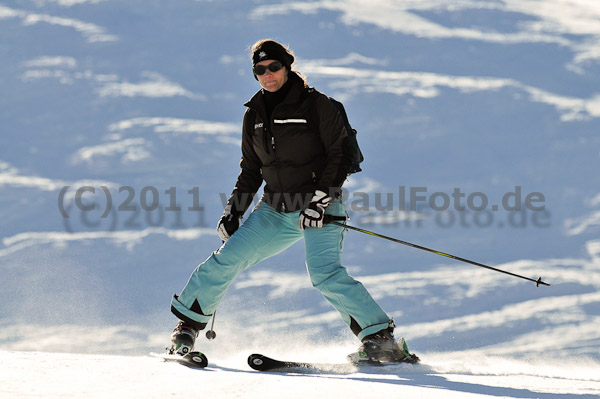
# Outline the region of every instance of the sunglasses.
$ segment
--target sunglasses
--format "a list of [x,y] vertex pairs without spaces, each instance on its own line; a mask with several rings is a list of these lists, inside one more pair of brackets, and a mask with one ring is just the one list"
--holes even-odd
[[271,63],[265,66],[266,65],[254,65],[253,70],[254,74],[258,76],[262,75],[266,73],[267,69],[271,72],[274,73],[278,71],[283,68],[283,64],[279,61],[275,61]]

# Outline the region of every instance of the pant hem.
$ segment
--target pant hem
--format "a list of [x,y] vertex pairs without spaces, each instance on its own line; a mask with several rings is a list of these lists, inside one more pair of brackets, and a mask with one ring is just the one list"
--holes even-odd
[[378,324],[367,327],[360,332],[357,336],[362,341],[366,336],[377,333],[378,332],[387,329],[389,326],[389,320],[384,323]]
[[177,295],[174,295],[171,305],[171,312],[178,318],[183,321],[191,327],[197,330],[201,330],[205,328],[211,316],[201,315],[194,312],[188,309],[178,300]]

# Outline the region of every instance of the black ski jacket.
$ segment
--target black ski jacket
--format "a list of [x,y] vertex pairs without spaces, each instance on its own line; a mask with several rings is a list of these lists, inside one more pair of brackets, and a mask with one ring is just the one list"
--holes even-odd
[[278,211],[292,212],[305,208],[317,189],[333,195],[337,195],[347,175],[350,166],[343,150],[347,140],[347,134],[343,120],[338,111],[325,94],[305,85],[304,81],[293,71],[287,79],[292,79],[292,85],[285,99],[275,107],[270,120],[266,119],[266,110],[261,89],[245,105],[247,109],[244,116],[242,136],[242,147],[241,170],[235,187],[228,203],[232,208],[232,213],[241,216],[250,205],[254,196],[264,181],[266,182],[262,199]]

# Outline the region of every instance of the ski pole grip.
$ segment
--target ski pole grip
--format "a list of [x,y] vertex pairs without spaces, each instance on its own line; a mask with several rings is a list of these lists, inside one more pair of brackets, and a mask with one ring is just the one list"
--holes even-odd
[[333,221],[345,221],[348,219],[344,216],[339,216],[327,214],[325,215],[324,216],[324,221],[323,219],[324,224],[328,224],[332,222]]

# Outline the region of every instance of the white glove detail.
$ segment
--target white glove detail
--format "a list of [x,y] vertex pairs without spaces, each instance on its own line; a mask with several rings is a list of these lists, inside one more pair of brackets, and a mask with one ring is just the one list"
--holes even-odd
[[307,227],[323,228],[323,221],[325,213],[325,209],[333,199],[324,192],[319,190],[316,190],[307,208],[300,213],[299,222],[300,228],[303,230]]
[[224,214],[220,219],[217,226],[217,232],[222,241],[225,242],[235,233],[239,227],[239,221],[240,219],[231,213],[231,205],[227,205],[224,210]]

